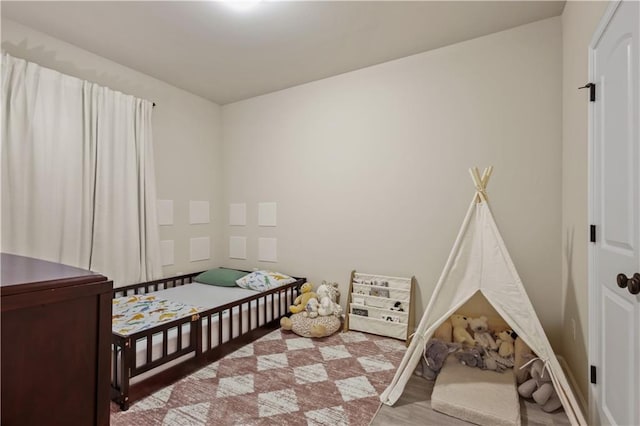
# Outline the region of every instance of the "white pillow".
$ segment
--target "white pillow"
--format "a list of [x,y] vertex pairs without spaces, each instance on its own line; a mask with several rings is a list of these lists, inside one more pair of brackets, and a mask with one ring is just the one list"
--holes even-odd
[[286,275],[276,272],[262,270],[258,270],[236,280],[236,284],[240,287],[257,291],[264,291],[288,284],[296,281],[296,279]]

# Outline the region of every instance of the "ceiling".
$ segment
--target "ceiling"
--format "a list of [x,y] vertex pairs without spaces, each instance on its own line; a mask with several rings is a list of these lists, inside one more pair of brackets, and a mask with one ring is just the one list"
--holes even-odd
[[159,79],[220,104],[225,104],[437,48],[561,14],[565,1],[445,1],[264,1],[241,13],[223,2],[205,1],[105,1],[67,1],[2,1],[1,5],[2,16]]

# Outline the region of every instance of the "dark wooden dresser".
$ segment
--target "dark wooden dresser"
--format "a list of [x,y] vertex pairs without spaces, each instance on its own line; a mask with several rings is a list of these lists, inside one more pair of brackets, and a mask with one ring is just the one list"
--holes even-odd
[[109,425],[110,382],[111,297],[112,283],[104,276],[85,270],[45,261],[2,253],[1,258],[1,278],[0,282],[1,366],[1,422],[2,426],[52,425]]

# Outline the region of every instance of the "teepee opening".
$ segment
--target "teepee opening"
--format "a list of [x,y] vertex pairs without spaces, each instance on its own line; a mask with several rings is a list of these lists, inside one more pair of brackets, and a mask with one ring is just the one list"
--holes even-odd
[[489,329],[494,330],[502,330],[511,328],[507,322],[502,317],[480,291],[476,291],[454,314],[462,315],[473,318],[477,318],[483,316],[487,318]]
[[[425,346],[439,329],[444,324],[457,312],[472,317],[486,316],[494,330],[507,327],[515,332],[541,361],[571,424],[587,424],[575,396],[542,327],[500,234],[490,209],[486,189],[494,168],[488,167],[481,176],[477,168],[469,169],[476,190],[451,252],[412,340],[390,385],[381,395],[381,402],[392,406],[400,397],[406,384],[423,356]],[[493,401],[480,398],[480,405],[457,404],[453,399],[461,400],[463,395],[473,398],[507,390],[510,381],[504,382],[504,377],[482,375],[470,368],[449,378],[455,383],[455,392],[449,396],[443,391],[444,398],[451,398],[451,414],[481,424],[521,424],[516,392],[516,412],[503,413],[498,405],[506,405],[499,398]],[[466,418],[468,407],[472,412],[477,406],[482,407]],[[452,363],[449,355],[445,368]],[[484,373],[500,374],[492,370]],[[434,393],[439,383],[436,379]],[[485,407],[492,403],[497,407]],[[515,379],[511,385],[515,390]],[[490,415],[482,417],[488,410]]]

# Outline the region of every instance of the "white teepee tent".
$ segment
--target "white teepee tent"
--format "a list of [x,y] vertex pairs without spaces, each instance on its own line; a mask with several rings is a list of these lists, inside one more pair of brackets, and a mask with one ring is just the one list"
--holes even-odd
[[412,341],[390,385],[381,395],[381,402],[392,406],[400,397],[422,355],[424,345],[438,327],[475,294],[478,290],[509,325],[537,355],[545,364],[571,424],[586,424],[582,412],[540,323],[502,239],[490,210],[485,190],[492,171],[492,166],[480,176],[477,168],[469,169],[476,187],[476,191],[452,250]]

